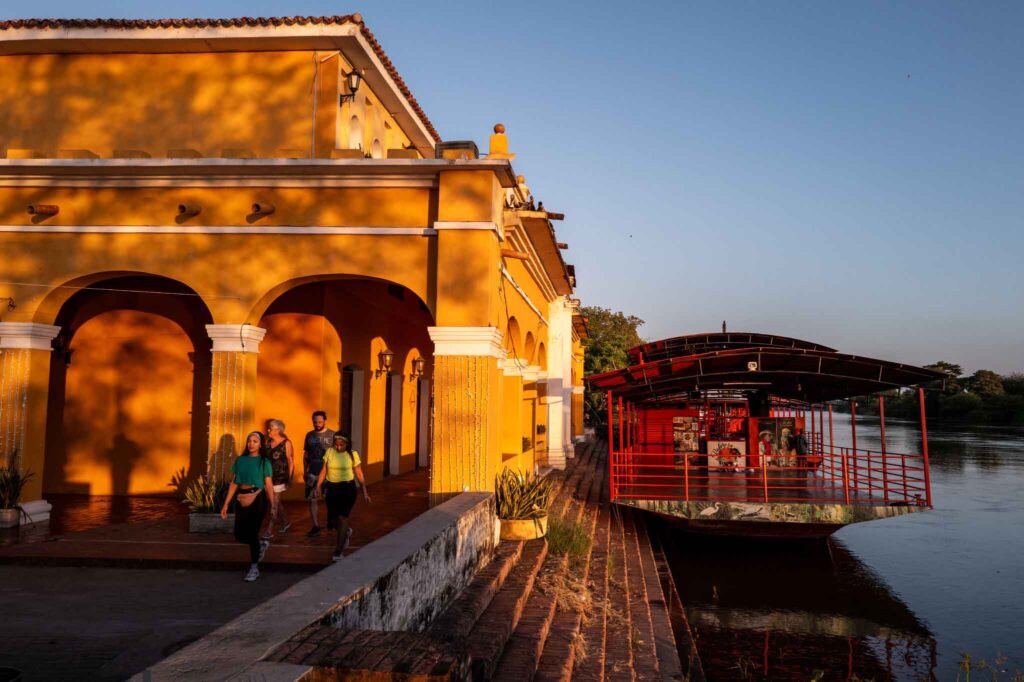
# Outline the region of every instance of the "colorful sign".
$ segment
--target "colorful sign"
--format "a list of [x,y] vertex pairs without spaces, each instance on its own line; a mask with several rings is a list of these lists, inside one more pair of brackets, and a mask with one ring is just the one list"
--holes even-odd
[[746,443],[741,440],[722,440],[714,441],[708,440],[708,468],[729,469],[740,469],[746,467]]

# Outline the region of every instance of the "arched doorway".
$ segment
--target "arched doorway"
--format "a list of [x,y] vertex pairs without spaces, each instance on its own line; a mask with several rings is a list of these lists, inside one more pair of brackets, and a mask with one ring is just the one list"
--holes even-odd
[[[406,402],[415,388],[402,364],[412,349],[432,348],[427,329],[434,321],[428,307],[411,291],[395,284],[363,278],[337,276],[317,281],[298,283],[272,301],[255,324],[266,329],[257,366],[256,416],[258,424],[271,417],[283,420],[296,447],[296,479],[302,477],[301,444],[314,410],[327,410],[329,427],[349,432],[354,448],[360,452],[368,481],[374,482],[390,475],[406,474],[417,468],[417,419],[408,419]],[[301,486],[293,486],[284,499],[298,499],[302,493]],[[382,366],[382,351],[391,352],[391,367]],[[429,377],[429,357],[425,357]]]
[[213,321],[199,294],[177,281],[155,276],[131,275],[100,280],[76,292],[64,302],[54,322],[62,328],[51,364],[43,487],[46,494],[135,495],[179,494],[181,484],[206,472],[211,353],[205,326]]

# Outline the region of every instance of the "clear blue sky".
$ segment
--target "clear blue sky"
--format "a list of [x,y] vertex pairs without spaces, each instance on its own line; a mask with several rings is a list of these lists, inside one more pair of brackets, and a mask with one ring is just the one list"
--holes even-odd
[[640,331],[647,339],[717,329],[725,318],[733,330],[765,331],[815,340],[854,353],[914,363],[945,359],[973,369],[1024,370],[1024,3],[826,3],[422,2],[205,1],[5,0],[0,11],[5,16],[216,16],[362,13],[445,139],[474,139],[484,148],[493,122],[506,123],[516,167],[549,209],[568,214],[558,231],[577,270],[582,301],[636,314],[648,322]]

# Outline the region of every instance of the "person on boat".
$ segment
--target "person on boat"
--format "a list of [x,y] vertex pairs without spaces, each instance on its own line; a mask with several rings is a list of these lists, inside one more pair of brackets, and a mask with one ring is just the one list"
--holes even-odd
[[776,454],[781,466],[790,466],[793,461],[793,453],[792,432],[789,426],[785,426],[781,428],[776,448]]
[[245,450],[232,464],[233,478],[220,513],[221,518],[226,518],[231,500],[237,496],[235,508],[234,537],[240,542],[249,546],[251,566],[244,579],[249,582],[255,581],[259,576],[258,564],[263,558],[269,546],[269,541],[260,541],[259,532],[268,508],[276,502],[272,477],[272,465],[267,457],[265,436],[259,432],[252,432],[247,436]]
[[306,434],[303,446],[303,456],[305,487],[305,497],[308,501],[312,524],[307,536],[314,537],[320,533],[320,529],[318,517],[318,504],[317,481],[320,471],[323,467],[323,459],[324,455],[333,442],[334,431],[326,427],[327,415],[324,410],[318,410],[312,413],[312,421],[313,429]]
[[349,438],[345,433],[334,433],[333,446],[324,454],[324,465],[319,474],[317,482],[318,493],[326,487],[325,495],[329,519],[335,522],[337,534],[333,561],[340,560],[343,552],[348,546],[352,531],[349,524],[349,516],[356,501],[358,489],[361,488],[364,499],[369,504],[371,500],[366,487],[359,454],[349,448]]
[[281,521],[280,532],[287,532],[290,528],[281,498],[292,479],[294,471],[293,446],[285,433],[285,425],[283,421],[276,419],[266,421],[267,449],[267,455],[273,468],[274,496],[275,503],[271,506],[267,528],[263,536],[263,540],[270,540],[273,536],[273,525],[279,516]]
[[807,452],[808,448],[807,441],[802,428],[798,426],[795,429],[794,435],[792,437],[793,450],[796,456],[796,463],[799,470],[802,473],[806,471],[808,463],[807,458]]
[[767,430],[760,432],[760,437],[758,445],[758,453],[760,461],[760,466],[768,466],[771,457],[773,453],[772,448],[771,432]]

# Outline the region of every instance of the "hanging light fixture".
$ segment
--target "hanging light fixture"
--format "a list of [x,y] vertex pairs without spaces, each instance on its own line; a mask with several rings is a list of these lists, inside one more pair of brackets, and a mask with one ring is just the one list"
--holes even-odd
[[425,359],[421,357],[418,357],[412,360],[411,367],[410,380],[411,382],[423,377],[425,370]]
[[358,70],[354,69],[346,75],[346,80],[349,92],[348,95],[344,93],[340,94],[339,105],[343,104],[346,101],[354,100],[354,98],[361,85],[362,79],[362,75]]
[[375,377],[379,377],[384,374],[387,374],[391,369],[394,353],[387,349],[383,349],[378,354],[378,368],[375,372]]

